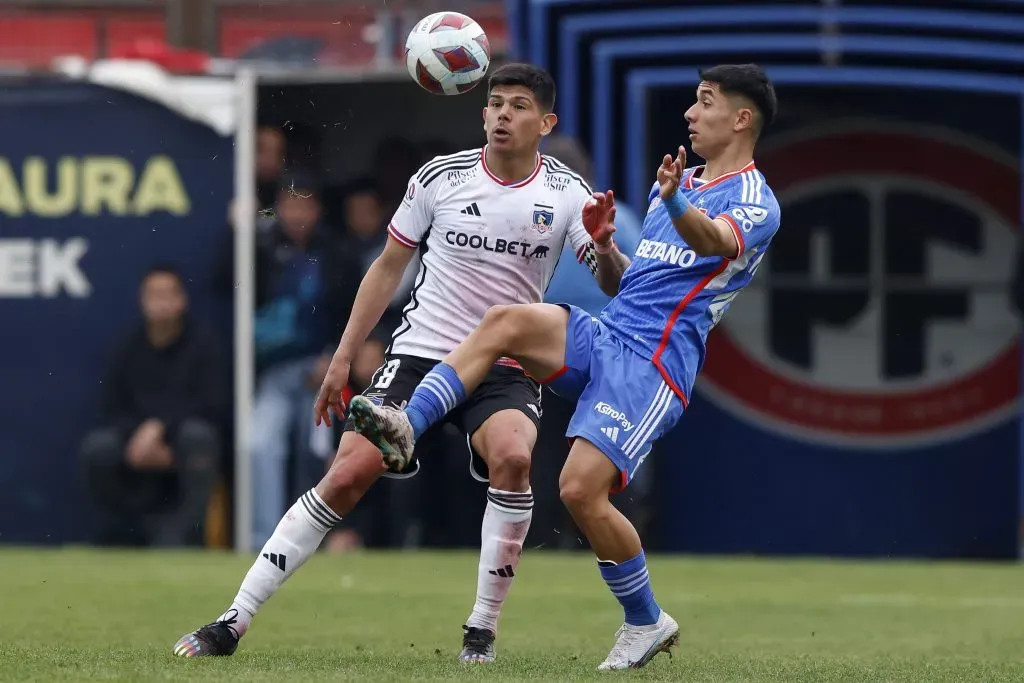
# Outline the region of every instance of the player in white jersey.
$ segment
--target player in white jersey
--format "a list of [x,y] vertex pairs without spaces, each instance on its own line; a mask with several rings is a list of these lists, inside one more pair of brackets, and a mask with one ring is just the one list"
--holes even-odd
[[393,355],[440,359],[468,335],[490,307],[499,301],[540,302],[567,238],[580,261],[586,257],[591,238],[582,225],[581,215],[592,194],[582,178],[554,159],[536,154],[528,176],[514,184],[500,180],[488,166],[487,147],[436,158],[414,175],[405,197],[388,228],[391,238],[410,248],[423,247],[420,271],[401,327],[395,333],[390,351]]
[[[570,243],[579,260],[590,267],[602,289],[613,295],[628,261],[612,243],[613,196],[593,193],[582,178],[556,160],[539,155],[540,140],[554,128],[555,85],[546,70],[515,63],[496,70],[489,80],[487,105],[483,112],[487,146],[433,159],[415,174],[389,228],[389,242],[363,279],[351,315],[315,404],[315,422],[331,424],[331,415],[345,415],[340,395],[348,380],[351,359],[379,321],[415,252],[421,252],[421,265],[411,297],[382,365],[363,396],[379,405],[403,406],[419,382],[479,324],[487,310],[496,305],[540,302],[565,243]],[[532,516],[533,502],[529,477],[530,461],[541,413],[539,384],[512,360],[498,359],[480,386],[448,418],[466,434],[471,450],[486,463],[490,482],[484,516],[476,602],[463,630],[462,662],[493,662],[498,616],[512,582]],[[230,607],[217,620],[179,638],[174,653],[186,657],[232,655],[258,609],[318,547],[327,532],[347,514],[380,476],[412,476],[419,468],[414,457],[398,471],[388,473],[375,446],[347,425],[334,462],[320,484],[302,496],[285,515],[249,571]]]

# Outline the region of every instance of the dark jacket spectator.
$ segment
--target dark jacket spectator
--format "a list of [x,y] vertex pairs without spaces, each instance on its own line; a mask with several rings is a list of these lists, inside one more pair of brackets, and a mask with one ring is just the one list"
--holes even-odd
[[[313,429],[311,408],[314,398],[349,317],[362,274],[360,255],[347,247],[337,232],[323,223],[319,185],[313,177],[300,171],[285,175],[274,209],[274,224],[256,233],[254,342],[256,361],[256,378],[251,432],[252,496],[261,503],[254,511],[253,526],[254,548],[259,549],[268,538],[291,500],[314,485],[322,472],[321,454],[333,452],[334,438],[329,428]],[[227,249],[223,271],[233,272],[233,249]]]
[[140,292],[144,324],[131,334],[114,356],[103,391],[103,424],[84,438],[81,451],[83,475],[99,519],[96,542],[105,545],[140,545],[179,546],[199,544],[207,504],[221,467],[220,429],[226,412],[226,391],[222,360],[217,343],[187,319],[187,296],[180,276],[170,268],[155,268],[144,278]]
[[165,346],[154,346],[144,327],[135,332],[120,349],[112,364],[109,376],[104,385],[103,412],[105,423],[127,438],[146,420],[155,418],[163,422],[166,440],[173,440],[184,422],[191,419],[204,421],[210,424],[220,424],[225,417],[227,392],[225,386],[224,359],[210,336],[187,319],[182,322],[180,335]]

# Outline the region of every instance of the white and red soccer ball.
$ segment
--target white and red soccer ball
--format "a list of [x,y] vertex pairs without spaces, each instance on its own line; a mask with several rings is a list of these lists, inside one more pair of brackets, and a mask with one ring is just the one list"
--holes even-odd
[[408,36],[406,43],[406,58],[408,71],[413,80],[428,92],[444,95],[455,95],[467,92],[472,89],[485,77],[490,61],[490,46],[486,34],[477,22],[463,14],[448,11],[431,14],[417,23]]

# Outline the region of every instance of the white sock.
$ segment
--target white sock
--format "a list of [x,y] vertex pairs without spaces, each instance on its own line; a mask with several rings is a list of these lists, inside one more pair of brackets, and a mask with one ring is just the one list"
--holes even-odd
[[217,620],[235,618],[236,622],[233,626],[239,636],[244,634],[257,611],[306,560],[317,550],[328,531],[342,519],[323,502],[316,491],[311,489],[300,497],[296,503],[286,512],[245,577],[231,607]]
[[532,518],[534,500],[530,489],[524,493],[510,492],[489,488],[487,494],[488,501],[482,524],[482,540],[476,601],[472,613],[466,622],[468,626],[490,630],[496,634],[499,614],[511,586]]

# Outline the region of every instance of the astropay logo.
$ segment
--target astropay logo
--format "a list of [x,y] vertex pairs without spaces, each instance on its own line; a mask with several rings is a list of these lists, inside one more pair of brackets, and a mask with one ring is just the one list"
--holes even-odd
[[1018,228],[1020,178],[1014,162],[957,133],[873,128],[809,135],[764,151],[757,158],[782,206],[782,224],[754,280],[734,302],[711,337],[698,389],[719,405],[756,424],[794,437],[830,444],[892,448],[920,445],[981,431],[1013,414],[1019,391],[1020,363],[1019,334],[1008,293]]
[[628,432],[635,427],[626,417],[625,413],[619,411],[612,406],[604,402],[599,402],[595,407],[595,411],[600,414],[610,417],[621,425],[624,431]]

